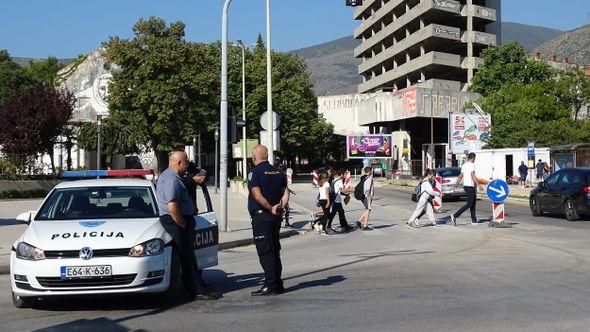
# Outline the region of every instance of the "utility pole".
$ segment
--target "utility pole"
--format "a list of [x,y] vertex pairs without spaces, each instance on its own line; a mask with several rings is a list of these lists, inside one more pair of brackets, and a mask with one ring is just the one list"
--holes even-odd
[[[246,46],[244,44],[241,40],[237,40],[237,44],[241,47],[242,51],[242,119],[246,124],[246,92],[245,59],[245,50]],[[243,157],[242,164],[242,175],[243,179],[247,179],[247,148],[246,125],[242,129],[242,137],[243,141],[242,152]]]
[[[98,172],[101,168],[101,125],[102,115],[97,115],[97,166],[96,168]],[[98,173],[97,171],[97,178],[99,178]]]
[[268,157],[271,164],[274,164],[274,142],[273,137],[274,131],[272,119],[273,110],[272,105],[272,75],[271,42],[270,12],[270,0],[266,0],[267,10],[266,14],[267,22],[267,104],[268,116],[267,120],[268,140],[268,150],[269,154]]
[[222,15],[222,26],[221,69],[221,86],[220,137],[220,183],[219,183],[221,192],[220,203],[220,218],[219,222],[220,230],[227,233],[227,173],[228,157],[227,153],[228,145],[228,103],[227,96],[228,74],[228,11],[232,0],[225,0]]

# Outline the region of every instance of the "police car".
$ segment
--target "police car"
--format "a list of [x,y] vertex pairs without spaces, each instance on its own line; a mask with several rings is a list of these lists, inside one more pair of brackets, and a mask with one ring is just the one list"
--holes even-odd
[[[158,207],[153,182],[143,179],[106,179],[70,181],[58,184],[46,197],[39,210],[20,214],[17,219],[30,225],[13,245],[10,258],[12,295],[14,305],[19,308],[34,305],[38,298],[62,296],[137,293],[160,293],[166,297],[180,288],[178,256],[172,242],[172,238],[160,224]],[[202,187],[198,196],[200,214],[196,217],[195,245],[199,268],[215,266],[218,262],[218,227],[207,188]],[[114,176],[134,173],[102,171],[101,175]],[[141,169],[134,174],[145,174]]]

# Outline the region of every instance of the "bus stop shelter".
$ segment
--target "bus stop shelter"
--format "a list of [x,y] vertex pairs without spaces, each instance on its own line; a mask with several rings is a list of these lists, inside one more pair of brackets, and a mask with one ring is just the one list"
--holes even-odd
[[590,142],[581,144],[563,145],[551,147],[551,160],[553,168],[556,171],[565,168],[590,167]]

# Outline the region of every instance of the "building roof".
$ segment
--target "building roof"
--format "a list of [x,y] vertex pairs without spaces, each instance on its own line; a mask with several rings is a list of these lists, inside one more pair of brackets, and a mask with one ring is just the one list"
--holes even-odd
[[551,151],[571,151],[581,149],[590,149],[590,143],[578,143],[580,144],[560,145],[551,147]]

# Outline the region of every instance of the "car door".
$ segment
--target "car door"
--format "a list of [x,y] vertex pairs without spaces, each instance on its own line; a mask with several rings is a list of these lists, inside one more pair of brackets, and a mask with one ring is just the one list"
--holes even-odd
[[550,176],[547,180],[542,183],[537,194],[537,200],[540,208],[544,211],[550,212],[551,208],[551,196],[552,188],[554,188],[562,173],[562,171],[559,171]]
[[549,207],[552,212],[559,213],[563,211],[563,208],[567,194],[568,189],[572,186],[573,176],[573,172],[570,170],[564,170],[554,186],[552,186],[550,192],[550,198]]
[[197,257],[197,262],[200,269],[218,265],[218,252],[219,236],[218,221],[216,217],[208,190],[206,186],[197,186],[197,206],[200,212],[195,217],[196,224],[195,235],[195,253]]

